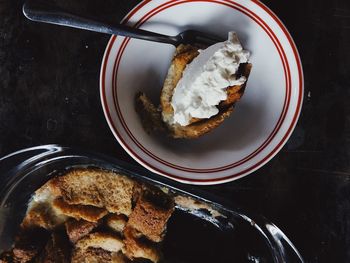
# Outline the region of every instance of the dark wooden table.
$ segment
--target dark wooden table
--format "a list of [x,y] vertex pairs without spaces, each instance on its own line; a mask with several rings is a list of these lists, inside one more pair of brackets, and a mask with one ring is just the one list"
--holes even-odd
[[[261,169],[249,176],[235,182],[204,188],[214,193],[264,215],[277,224],[297,246],[307,262],[350,262],[350,105],[349,101],[350,81],[350,0],[329,1],[323,0],[296,0],[290,1],[270,0],[265,2],[284,22],[294,38],[301,54],[305,76],[305,95],[302,113],[297,126],[290,140],[276,157]],[[49,25],[30,22],[24,18],[21,12],[22,0],[0,0],[0,157],[19,149],[42,144],[55,143],[81,147],[115,156],[133,162],[118,144],[109,129],[102,111],[99,94],[99,72],[102,56],[109,37],[105,35]],[[61,4],[69,9],[103,18],[109,21],[119,21],[139,0],[77,0],[73,1],[59,0]]]

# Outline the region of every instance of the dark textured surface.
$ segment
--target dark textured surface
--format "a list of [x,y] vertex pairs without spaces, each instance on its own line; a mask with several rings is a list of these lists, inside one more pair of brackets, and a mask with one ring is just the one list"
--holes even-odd
[[[307,262],[350,262],[350,159],[350,107],[349,101],[350,80],[350,2],[346,0],[329,1],[323,0],[284,1],[272,0],[265,2],[282,20],[290,31],[299,49],[303,63],[305,76],[305,95],[302,113],[296,129],[288,143],[274,159],[254,174],[238,181],[219,186],[205,187],[210,191],[265,215],[279,226],[292,240],[300,250]],[[48,25],[33,23],[25,20],[21,12],[22,1],[12,0],[0,0],[0,156],[19,149],[40,144],[57,143],[81,147],[113,155],[132,162],[115,140],[106,123],[100,103],[99,90],[99,69],[104,50],[109,38],[105,35]],[[103,18],[110,21],[118,21],[139,1],[135,0],[82,0],[68,1],[60,0],[68,8]]]

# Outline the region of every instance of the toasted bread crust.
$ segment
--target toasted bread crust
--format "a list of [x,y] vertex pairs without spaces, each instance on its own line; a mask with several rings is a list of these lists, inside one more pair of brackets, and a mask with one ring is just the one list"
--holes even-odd
[[119,262],[117,261],[113,261],[112,257],[114,253],[118,253],[124,245],[121,239],[113,234],[107,233],[96,232],[89,235],[81,239],[77,242],[72,254],[71,263],[79,263],[84,262],[88,263],[103,262]]
[[21,227],[24,228],[41,227],[45,229],[50,230],[61,224],[66,220],[66,216],[62,215],[63,214],[58,214],[52,209],[51,204],[41,203],[34,206],[29,210],[24,219],[22,222]]
[[90,234],[77,242],[76,247],[76,248],[80,249],[85,250],[90,247],[97,248],[101,248],[107,251],[114,252],[119,252],[124,245],[122,241],[118,236],[111,233],[97,232]]
[[[238,102],[243,95],[245,90],[247,81],[243,84],[244,85],[237,85],[231,86],[226,89],[227,97],[227,99],[219,103],[218,107],[220,110],[232,106],[234,106],[236,102]],[[250,74],[252,66],[253,65],[249,63],[245,63],[240,65],[238,72],[239,75],[242,76],[246,77],[247,80]]]
[[[133,211],[130,215],[128,222],[126,227],[130,227],[136,230],[150,240],[154,242],[158,242],[162,241],[166,227],[167,222],[174,210],[174,206],[171,202],[166,206],[162,207],[149,200],[143,195],[139,198]],[[157,199],[157,201],[162,198],[159,194],[157,195],[152,193],[154,199]],[[163,194],[164,198],[167,195]]]
[[137,231],[132,228],[127,226],[124,230],[124,242],[125,246],[122,249],[122,251],[128,258],[132,260],[136,259],[141,258],[147,259],[155,263],[159,261],[161,257],[161,254],[158,248],[152,245],[145,242],[142,242],[138,237]]
[[96,263],[98,262],[103,263],[112,262],[112,253],[108,251],[104,250],[100,248],[89,248],[85,250],[82,250],[78,249],[73,252],[73,257],[72,255],[71,263]]
[[129,215],[131,212],[131,201],[133,193],[134,182],[125,176],[114,173],[96,169],[76,169],[69,172],[64,176],[55,178],[55,186],[60,189],[64,201],[72,205],[77,205],[81,204],[85,205],[89,205],[101,208],[105,208],[108,212]]
[[96,222],[103,217],[109,213],[106,209],[92,206],[90,205],[71,205],[67,203],[61,198],[58,198],[54,200],[53,205],[53,209],[57,211],[57,212],[76,219],[78,220],[82,219],[87,221],[90,222]]
[[181,126],[177,124],[170,127],[172,134],[173,138],[195,139],[211,131],[215,128],[219,126],[233,111],[233,107],[227,107],[226,109],[222,110],[216,115],[209,119],[205,119],[191,124],[186,126]]
[[98,223],[85,221],[86,220],[81,220],[69,219],[69,220],[65,222],[65,228],[70,241],[73,243],[75,243],[79,240],[87,235],[96,227],[97,227]]

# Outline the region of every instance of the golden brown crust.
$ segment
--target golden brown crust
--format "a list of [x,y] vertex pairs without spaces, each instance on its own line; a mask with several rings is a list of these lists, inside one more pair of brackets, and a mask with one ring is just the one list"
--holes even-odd
[[29,262],[37,255],[38,251],[38,250],[26,248],[14,248],[13,251],[13,255],[15,262],[26,263],[24,262]]
[[158,242],[162,241],[166,227],[166,224],[174,209],[174,206],[171,200],[165,200],[168,204],[161,206],[154,203],[151,199],[159,201],[162,199],[166,198],[164,193],[159,191],[156,193],[150,192],[146,193],[153,196],[151,198],[147,198],[145,194],[138,199],[135,207],[133,211],[130,215],[129,219],[127,223],[127,227],[130,227],[136,230],[145,236],[145,237],[154,242]]
[[137,231],[132,228],[127,226],[124,230],[124,242],[125,246],[122,248],[122,252],[130,259],[132,260],[140,258],[148,259],[149,260],[156,263],[160,260],[161,256],[159,249],[155,246],[151,244],[142,241],[136,236],[138,236]]
[[33,200],[31,205],[26,214],[24,219],[21,225],[22,228],[26,228],[41,227],[50,230],[63,223],[67,219],[64,215],[56,213],[52,208],[52,201],[59,196],[59,189],[53,186],[51,180],[35,192],[36,200]]
[[124,245],[120,237],[114,234],[105,232],[94,232],[96,233],[92,233],[80,240],[76,243],[76,248],[78,249],[85,250],[88,248],[92,247],[97,248],[101,248],[107,251],[114,252],[119,252]]
[[[228,87],[226,91],[227,95],[227,99],[226,100],[221,102],[218,107],[219,109],[223,109],[227,107],[234,106],[236,102],[238,102],[243,95],[243,94],[245,90],[247,81],[242,85],[237,85]],[[244,76],[248,80],[252,66],[252,64],[248,63],[243,63],[245,64],[241,64],[239,68],[238,73],[240,76]]]
[[77,242],[73,251],[72,256],[71,263],[79,263],[84,262],[88,263],[103,262],[119,262],[117,261],[113,261],[113,253],[118,253],[124,245],[120,238],[112,234],[108,233],[96,232],[89,235],[81,239]]
[[33,207],[29,210],[24,219],[22,222],[21,227],[24,228],[41,227],[49,230],[52,229],[61,223],[65,220],[65,217],[57,217],[54,212],[50,206],[44,203],[42,203]]
[[133,181],[125,176],[117,174],[112,172],[95,169],[76,169],[67,173],[65,176],[57,177],[55,183],[62,193],[63,200],[69,204],[76,205],[81,204],[104,208],[110,212],[114,213],[130,215],[132,206],[131,202],[133,193],[134,183]]
[[103,217],[109,213],[106,209],[102,208],[95,207],[90,205],[71,205],[66,202],[61,198],[59,198],[54,200],[53,204],[53,209],[57,211],[58,213],[63,214],[67,216],[72,217],[78,220],[82,219],[87,221],[90,222],[96,222]]
[[104,250],[100,248],[89,248],[85,250],[79,250],[81,249],[74,250],[73,255],[71,261],[71,263],[103,263],[112,262],[112,253],[108,251]]
[[65,222],[65,227],[67,234],[69,238],[72,243],[76,243],[76,242],[90,233],[93,229],[97,227],[98,223],[92,222],[90,222],[83,220],[69,219],[69,220]]

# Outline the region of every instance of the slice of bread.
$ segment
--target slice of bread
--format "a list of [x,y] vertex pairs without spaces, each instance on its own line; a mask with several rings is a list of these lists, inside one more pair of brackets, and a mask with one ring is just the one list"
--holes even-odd
[[48,230],[52,229],[61,224],[68,218],[64,215],[60,213],[56,213],[52,208],[52,204],[46,203],[40,203],[34,205],[28,210],[26,215],[23,221],[22,222],[21,227],[24,228],[40,227],[44,228]]
[[121,239],[115,235],[108,233],[97,232],[90,234],[77,242],[73,253],[71,263],[92,262],[112,262],[113,258],[115,258],[115,262],[117,262],[118,257],[113,256],[114,253],[118,253],[124,245]]
[[100,248],[93,248],[91,247],[83,251],[79,250],[80,251],[75,251],[74,256],[71,261],[71,263],[126,263],[131,262],[121,253],[116,253],[104,250]]
[[65,227],[67,234],[69,238],[72,243],[75,243],[82,238],[86,236],[93,230],[98,226],[98,223],[85,221],[86,220],[80,220],[70,219],[65,222]]
[[174,210],[174,203],[167,195],[162,192],[158,190],[159,191],[144,191],[143,193],[137,201],[134,209],[132,213],[130,214],[127,226],[132,228],[136,230],[142,234],[148,239],[154,242],[158,242],[162,241],[166,227],[166,223]]
[[39,251],[35,249],[25,248],[14,248],[13,251],[13,256],[14,262],[29,262],[37,255]]
[[[198,49],[190,45],[179,45],[176,50],[161,92],[160,100],[161,114],[162,120],[167,129],[168,135],[174,138],[181,138],[190,139],[197,138],[209,132],[220,125],[233,111],[235,104],[243,96],[247,81],[242,85],[237,85],[226,88],[227,98],[218,105],[219,113],[207,119],[192,118],[189,125],[185,126],[171,123],[173,118],[174,112],[171,103],[174,91],[178,82],[182,77],[183,72],[188,64],[199,54]],[[147,98],[145,94],[139,93],[136,97],[135,103],[138,112],[142,112],[143,119],[142,117],[143,126],[149,127],[155,123],[158,125],[154,130],[157,131],[165,130],[158,128],[160,120],[158,116],[154,111],[155,107],[153,105]],[[245,76],[248,81],[248,79],[252,66],[250,63],[245,63],[240,65],[237,76]]]
[[95,169],[76,169],[67,173],[65,176],[57,177],[53,182],[56,188],[60,189],[64,201],[72,205],[78,205],[80,204],[93,206],[107,209],[109,212],[113,213],[129,215],[131,213],[134,182],[125,176],[117,174],[112,172]]
[[73,257],[72,255],[71,263],[103,263],[112,262],[112,253],[108,251],[104,250],[100,248],[92,248],[92,247],[85,250],[80,250],[78,249],[73,252]]
[[125,246],[122,249],[122,251],[128,258],[132,260],[137,259],[147,259],[151,261],[156,263],[160,260],[161,256],[159,249],[153,244],[148,243],[150,242],[145,242],[138,238],[139,234],[138,232],[131,227],[127,226],[124,230],[124,242]]
[[53,201],[52,207],[55,212],[70,217],[72,217],[78,220],[82,219],[87,221],[90,222],[98,222],[98,220],[102,218],[109,213],[106,209],[92,206],[90,205],[72,205],[65,202],[62,198],[58,198]]
[[24,228],[40,227],[44,228],[48,230],[52,229],[66,221],[67,217],[53,210],[52,205],[53,200],[57,198],[60,194],[60,190],[53,186],[51,180],[44,185],[36,191],[28,208],[27,212],[23,221],[22,222],[21,227]]
[[77,242],[76,244],[76,248],[78,249],[85,250],[90,247],[95,248],[100,248],[110,252],[119,252],[123,246],[123,243],[121,239],[116,235],[109,233],[100,232],[97,232],[90,234]]

